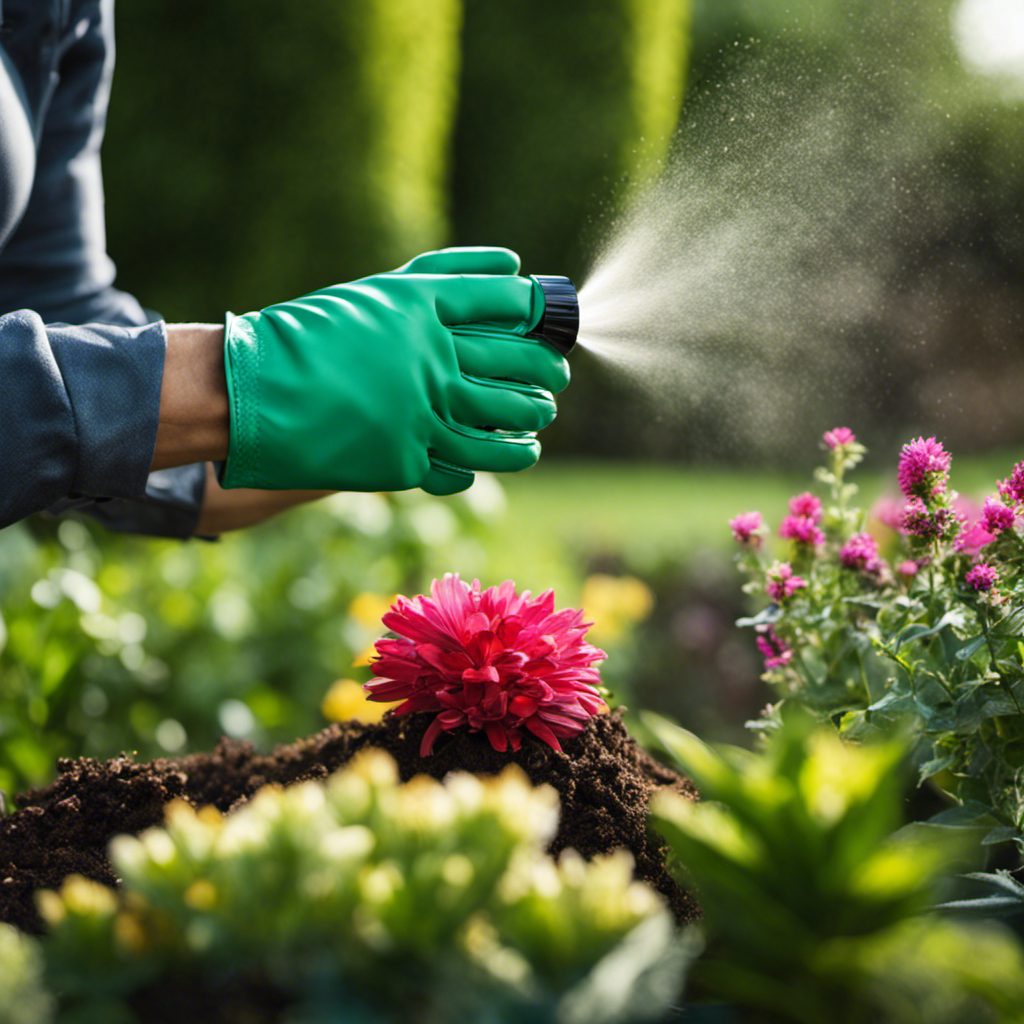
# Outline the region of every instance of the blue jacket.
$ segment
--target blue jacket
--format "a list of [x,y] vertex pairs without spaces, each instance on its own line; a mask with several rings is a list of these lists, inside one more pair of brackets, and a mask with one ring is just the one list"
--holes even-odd
[[167,328],[131,296],[112,287],[116,270],[106,253],[99,151],[104,129],[113,61],[113,0],[0,0],[0,529],[43,508],[58,512],[79,505],[114,529],[183,537],[193,533],[204,491],[204,465],[148,473],[154,451]]

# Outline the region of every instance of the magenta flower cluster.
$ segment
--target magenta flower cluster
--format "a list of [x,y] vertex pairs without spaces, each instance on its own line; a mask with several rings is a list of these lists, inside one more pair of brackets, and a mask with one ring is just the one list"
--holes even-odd
[[762,514],[757,511],[748,511],[733,518],[729,523],[734,538],[739,544],[752,549],[759,548],[766,529]]
[[776,563],[766,572],[766,594],[777,603],[782,603],[807,584],[803,578],[794,574],[792,567],[789,563]]
[[783,667],[791,661],[794,653],[777,635],[773,627],[770,626],[756,636],[756,645],[765,659],[765,669],[770,670]]
[[805,492],[792,498],[789,504],[790,514],[784,517],[780,525],[779,532],[780,537],[793,540],[796,544],[805,547],[816,548],[824,543],[825,535],[818,525],[821,521],[823,512],[821,501],[811,493]]
[[964,519],[961,514],[946,506],[931,508],[921,499],[915,497],[906,504],[900,520],[900,529],[905,533],[925,541],[945,540],[952,541],[959,535],[963,527]]
[[1017,464],[1008,479],[998,482],[998,495],[991,495],[986,498],[983,507],[974,524],[963,532],[956,542],[956,550],[971,557],[979,555],[983,549],[995,541],[1002,534],[1013,531],[1019,511],[1024,511],[1020,507],[1024,500],[1024,462]]
[[881,568],[882,562],[879,553],[877,542],[870,534],[862,532],[852,535],[842,547],[839,553],[840,564],[846,569],[869,573],[877,572]]
[[906,559],[897,567],[897,571],[901,577],[908,581],[912,579],[917,575],[921,568],[918,562],[912,559]]
[[856,442],[856,437],[852,431],[846,427],[839,427],[832,430],[825,432],[822,439],[825,445],[831,450],[835,450],[841,447],[846,447]]
[[998,484],[999,493],[1008,504],[1015,505],[1024,504],[1024,461],[1016,465],[1010,477]]
[[903,446],[900,457],[898,475],[900,489],[908,499],[918,498],[927,501],[945,491],[946,479],[950,466],[950,457],[935,437],[927,438],[920,437]]
[[965,582],[967,586],[979,592],[988,592],[994,587],[998,579],[997,570],[991,565],[984,562],[979,562],[969,569],[965,576]]
[[1014,511],[994,496],[989,496],[985,501],[980,523],[981,527],[989,534],[997,535],[1014,527],[1015,517]]

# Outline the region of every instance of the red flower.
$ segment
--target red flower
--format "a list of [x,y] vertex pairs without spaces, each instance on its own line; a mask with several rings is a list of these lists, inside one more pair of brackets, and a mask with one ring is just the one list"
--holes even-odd
[[560,739],[577,735],[592,716],[608,708],[594,688],[601,678],[593,664],[607,655],[583,639],[591,624],[583,621],[583,610],[567,609],[555,612],[553,590],[531,599],[529,591],[517,596],[513,580],[481,592],[479,580],[467,585],[457,574],[432,582],[430,596],[399,597],[382,622],[398,636],[376,642],[379,657],[371,666],[376,678],[365,686],[371,700],[385,701],[404,700],[392,713],[398,715],[422,711],[438,711],[422,740],[420,756],[429,754],[439,733],[466,725],[473,731],[484,731],[495,750],[520,749],[523,726],[558,751]]

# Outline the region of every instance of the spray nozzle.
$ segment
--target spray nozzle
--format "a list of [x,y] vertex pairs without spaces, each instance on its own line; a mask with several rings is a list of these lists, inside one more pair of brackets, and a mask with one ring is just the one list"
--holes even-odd
[[544,295],[545,305],[544,311],[537,325],[525,336],[540,339],[551,345],[564,355],[568,355],[576,343],[579,326],[579,307],[577,293],[572,281],[568,277],[551,275],[531,275],[532,279],[539,284]]

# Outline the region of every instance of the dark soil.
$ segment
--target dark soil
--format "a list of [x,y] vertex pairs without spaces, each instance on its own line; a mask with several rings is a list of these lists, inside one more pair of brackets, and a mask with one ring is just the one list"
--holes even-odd
[[419,757],[420,741],[431,715],[392,717],[377,725],[339,724],[261,755],[250,743],[223,739],[213,752],[140,764],[125,755],[108,761],[84,758],[59,760],[57,779],[45,788],[29,790],[17,798],[18,811],[0,820],[0,919],[37,934],[43,930],[34,902],[35,889],[58,887],[65,876],[74,872],[113,887],[119,883],[106,855],[108,841],[118,833],[136,833],[162,822],[165,803],[180,796],[196,807],[211,804],[224,812],[245,801],[266,783],[288,784],[327,776],[364,747],[381,747],[395,758],[403,781],[422,772],[439,779],[455,769],[494,775],[511,762],[519,764],[534,784],[548,783],[558,791],[561,802],[561,825],[548,850],[554,855],[571,846],[586,858],[625,846],[636,859],[635,875],[663,893],[678,921],[692,920],[700,914],[696,902],[664,870],[664,843],[647,828],[647,803],[653,791],[669,789],[696,800],[694,784],[656,762],[629,736],[618,714],[596,716],[580,736],[564,741],[564,755],[527,735],[519,752],[495,752],[482,733],[459,731],[441,734],[430,757]]

